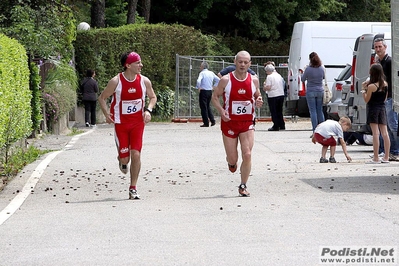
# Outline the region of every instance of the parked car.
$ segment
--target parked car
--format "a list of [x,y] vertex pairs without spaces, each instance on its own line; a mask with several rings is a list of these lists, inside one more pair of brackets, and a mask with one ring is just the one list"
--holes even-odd
[[327,105],[327,112],[328,118],[338,121],[340,117],[339,114],[339,106],[342,105],[342,91],[344,86],[346,85],[350,85],[351,83],[351,75],[352,67],[349,63],[346,66],[341,72],[334,80],[332,87],[331,86],[332,97],[330,101]]

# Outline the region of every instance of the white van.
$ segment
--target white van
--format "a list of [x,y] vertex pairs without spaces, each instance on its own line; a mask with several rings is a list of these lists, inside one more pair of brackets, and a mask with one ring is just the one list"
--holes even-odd
[[386,52],[391,55],[392,46],[391,37],[391,32],[385,33],[371,34],[364,34],[358,37],[355,45],[355,49],[353,53],[352,66],[352,78],[349,91],[342,92],[342,100],[343,104],[338,107],[339,111],[339,116],[345,115],[350,117],[352,121],[352,130],[357,132],[371,134],[371,130],[366,123],[367,121],[366,105],[361,92],[362,88],[362,84],[369,76],[370,65],[374,62],[375,53],[374,46],[374,40],[377,38],[384,38],[387,44],[387,48]]
[[335,21],[307,21],[295,23],[293,30],[290,46],[288,65],[288,92],[286,102],[285,115],[309,116],[309,113],[306,100],[306,85],[301,80],[299,71],[309,64],[309,53],[317,52],[323,64],[326,68],[326,76],[330,89],[335,79],[347,65],[351,63],[356,38],[365,33],[371,33],[386,32],[391,30],[391,22],[355,22],[343,21],[339,22]]

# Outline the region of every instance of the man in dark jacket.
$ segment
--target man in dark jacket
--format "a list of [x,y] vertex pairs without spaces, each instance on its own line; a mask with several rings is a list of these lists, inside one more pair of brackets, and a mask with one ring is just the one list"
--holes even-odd
[[88,69],[86,73],[86,77],[82,80],[80,87],[81,92],[82,96],[82,100],[85,108],[85,123],[86,127],[95,126],[96,124],[96,111],[97,95],[99,90],[97,81],[94,79],[95,75],[95,71],[91,69]]
[[[377,55],[377,60],[375,61],[382,65],[385,76],[385,79],[388,84],[388,94],[387,99],[385,102],[387,120],[388,132],[390,140],[390,150],[389,161],[399,161],[399,140],[396,133],[394,133],[398,131],[398,114],[394,110],[393,106],[392,81],[392,76],[391,72],[392,66],[392,61],[386,50],[387,49],[387,45],[386,41],[382,38],[376,38],[374,41],[374,49]],[[379,153],[384,152],[383,143],[380,138],[380,144]]]

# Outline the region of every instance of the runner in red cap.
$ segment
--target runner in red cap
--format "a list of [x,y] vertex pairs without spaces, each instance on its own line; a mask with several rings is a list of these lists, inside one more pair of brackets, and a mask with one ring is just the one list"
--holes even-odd
[[[152,110],[155,106],[157,98],[152,87],[151,81],[145,76],[140,74],[143,66],[140,55],[134,52],[129,52],[122,55],[121,61],[124,71],[118,74],[110,80],[98,99],[107,123],[113,123],[115,128],[115,140],[118,151],[118,156],[119,166],[122,173],[127,174],[128,170],[128,164],[131,160],[130,169],[130,173],[131,181],[129,189],[129,199],[140,199],[136,187],[141,166],[141,152],[143,141],[143,136],[145,124],[150,122]],[[109,111],[106,103],[106,99],[112,96],[111,106]],[[149,105],[145,108],[145,99],[147,95],[149,99]]]

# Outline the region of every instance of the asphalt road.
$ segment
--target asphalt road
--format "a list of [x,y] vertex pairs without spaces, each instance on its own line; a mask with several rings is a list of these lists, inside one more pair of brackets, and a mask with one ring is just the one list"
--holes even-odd
[[228,171],[219,126],[201,129],[198,123],[151,123],[146,127],[142,155],[142,167],[138,185],[141,200],[128,200],[129,178],[120,173],[117,163],[112,126],[103,124],[76,136],[49,136],[34,145],[55,150],[24,169],[0,194],[0,266],[31,265],[284,265],[321,265],[320,250],[326,247],[395,247],[396,257],[399,232],[398,162],[376,165],[366,165],[373,147],[355,145],[347,147],[353,162],[347,163],[341,148],[337,147],[336,164],[319,164],[321,146],[310,143],[310,121],[300,121],[296,123],[287,122],[287,131],[267,132],[272,123],[262,122],[256,125],[252,170],[248,185],[251,197],[238,197],[239,171],[233,174]]

